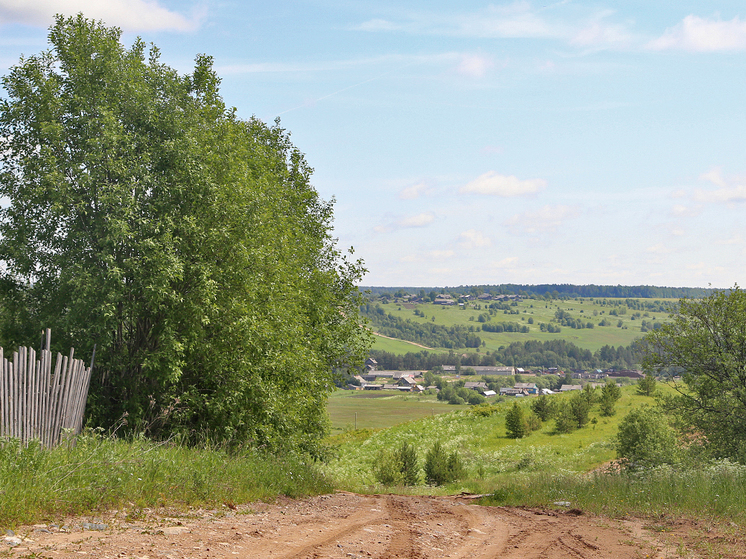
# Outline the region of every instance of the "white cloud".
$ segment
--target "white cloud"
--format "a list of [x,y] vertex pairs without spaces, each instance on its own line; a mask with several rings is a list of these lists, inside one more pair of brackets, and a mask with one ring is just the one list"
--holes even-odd
[[744,240],[740,234],[735,234],[735,235],[727,239],[717,241],[718,244],[725,245],[740,245],[744,244]]
[[390,21],[382,19],[374,19],[364,22],[357,27],[357,29],[365,31],[390,31],[399,30],[400,26]]
[[429,185],[423,181],[418,183],[407,187],[402,190],[399,195],[399,199],[416,199],[423,195],[428,193],[431,189]]
[[88,18],[102,21],[106,24],[120,27],[126,31],[148,31],[157,30],[190,31],[196,29],[205,15],[204,8],[195,11],[188,17],[160,6],[157,1],[141,0],[0,0],[0,24],[17,23],[48,27],[53,21],[53,17],[57,12],[69,17],[82,12]]
[[508,257],[494,263],[491,265],[495,268],[510,268],[516,265],[518,261],[518,257]]
[[398,260],[403,263],[427,263],[435,261],[436,262],[451,258],[455,255],[455,251],[448,249],[443,250],[433,250],[425,252],[420,252],[402,257]]
[[[746,202],[746,178],[734,176],[730,177],[724,177],[720,168],[716,167],[707,172],[700,175],[699,179],[710,183],[716,187],[707,189],[703,188],[696,189],[688,195],[691,201],[700,206],[704,204],[730,204]],[[683,204],[676,204],[671,212],[676,216],[696,215],[701,208],[697,207],[691,209]],[[676,197],[683,198],[687,195],[682,191],[676,191]]]
[[434,221],[435,217],[432,213],[427,212],[425,213],[421,213],[414,216],[407,217],[403,218],[396,223],[401,228],[413,228],[424,227],[428,225]]
[[671,210],[671,215],[678,218],[689,217],[694,217],[698,216],[701,212],[701,207],[697,206],[693,207],[682,204],[675,204]]
[[548,204],[536,210],[524,212],[523,214],[517,214],[505,222],[514,232],[524,232],[533,234],[539,232],[554,231],[566,221],[577,217],[580,213],[579,209],[574,206],[558,205],[552,206]]
[[490,171],[481,175],[464,186],[460,188],[459,193],[469,193],[500,196],[505,197],[524,196],[534,194],[546,187],[546,181],[542,179],[535,179],[521,180],[513,175],[509,176],[501,175],[493,171]]
[[400,32],[413,34],[476,38],[528,38],[564,40],[575,46],[590,47],[609,45],[615,46],[629,44],[633,38],[627,29],[628,24],[609,22],[609,18],[616,13],[612,10],[583,9],[584,13],[579,13],[576,7],[565,9],[564,5],[570,3],[562,1],[547,6],[535,7],[528,1],[518,0],[508,4],[498,5],[491,4],[481,10],[457,13],[426,11],[415,12],[409,11],[403,17],[390,19],[372,19],[353,27],[357,30],[373,32]]
[[501,146],[488,145],[480,150],[482,155],[499,155],[504,153],[504,148]]
[[480,55],[472,55],[466,54],[462,56],[457,68],[457,72],[462,75],[470,77],[479,78],[484,77],[489,69],[491,69],[494,65],[492,59],[488,57]]
[[723,187],[727,185],[723,177],[721,168],[717,167],[706,173],[702,173],[699,178],[702,180],[706,180],[718,186]]
[[699,178],[707,181],[720,188],[710,190],[696,189],[693,198],[700,203],[727,203],[742,202],[746,201],[746,184],[733,184],[734,181],[730,181],[723,177],[720,168],[715,168],[710,171],[702,174]]
[[473,248],[483,248],[491,245],[491,240],[481,232],[474,229],[470,229],[461,233],[459,237],[459,242],[461,246],[468,249]]
[[723,203],[746,202],[746,185],[734,185],[736,186],[722,188],[714,190],[696,190],[694,194],[694,200],[705,203]]
[[646,249],[646,252],[659,255],[662,254],[667,254],[672,251],[667,247],[661,243],[658,244],[651,246]]
[[625,26],[618,24],[610,24],[603,20],[614,13],[611,11],[606,11],[598,14],[584,27],[574,34],[570,41],[571,44],[585,47],[593,46],[620,45],[631,42],[632,37],[628,32]]
[[412,228],[418,228],[425,227],[432,223],[435,219],[434,213],[428,212],[424,212],[413,216],[404,217],[394,221],[386,225],[382,225],[374,227],[374,231],[378,233],[388,233],[399,229]]
[[746,49],[746,21],[741,21],[738,16],[729,21],[706,19],[690,14],[674,27],[667,29],[661,37],[650,42],[647,46],[654,50],[683,50],[693,52],[709,52],[742,50]]
[[453,257],[456,253],[452,250],[434,250],[428,252],[427,255],[430,259],[439,260]]

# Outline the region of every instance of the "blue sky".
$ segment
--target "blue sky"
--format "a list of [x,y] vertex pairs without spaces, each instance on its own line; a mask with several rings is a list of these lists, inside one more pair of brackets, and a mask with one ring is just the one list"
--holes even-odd
[[226,102],[245,118],[254,115],[270,123],[278,116],[315,171],[313,183],[324,199],[336,198],[335,231],[341,248],[352,246],[369,270],[363,285],[444,286],[509,283],[637,284],[728,287],[743,281],[746,259],[746,6],[741,2],[634,1],[486,2],[299,1],[289,2],[94,0],[0,0],[0,67],[3,73],[23,55],[46,49],[46,35],[54,13],[83,14],[122,27],[126,44],[138,35],[161,48],[163,61],[188,73],[197,52],[213,55]]

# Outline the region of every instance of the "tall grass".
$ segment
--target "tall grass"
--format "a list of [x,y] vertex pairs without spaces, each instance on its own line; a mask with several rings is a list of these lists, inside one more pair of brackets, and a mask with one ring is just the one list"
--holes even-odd
[[25,446],[14,440],[0,440],[0,527],[57,519],[72,514],[81,514],[113,508],[143,508],[163,506],[176,507],[228,505],[273,498],[279,495],[297,496],[330,492],[333,487],[314,465],[294,456],[275,457],[252,451],[230,453],[220,448],[193,448],[171,443],[166,444],[137,439],[125,441],[88,432],[71,442],[51,450],[42,448],[34,442]]
[[484,499],[485,504],[539,506],[554,506],[558,503],[592,513],[618,517],[632,515],[662,519],[673,516],[686,516],[702,518],[726,518],[742,525],[746,524],[746,466],[725,461],[719,461],[705,466],[676,468],[667,466],[636,474],[624,473],[599,473],[582,476],[562,474],[541,473],[523,476],[518,476],[496,488],[491,496]]

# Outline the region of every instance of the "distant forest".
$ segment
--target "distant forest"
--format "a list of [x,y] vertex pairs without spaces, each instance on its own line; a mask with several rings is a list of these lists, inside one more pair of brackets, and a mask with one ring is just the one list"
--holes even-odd
[[528,340],[524,342],[514,342],[493,352],[475,353],[457,353],[452,351],[446,354],[423,351],[398,355],[387,351],[372,349],[369,355],[377,361],[379,369],[396,370],[430,370],[440,365],[459,365],[463,367],[504,365],[522,367],[527,369],[557,367],[561,369],[605,369],[609,368],[624,369],[634,368],[641,361],[638,345],[634,343],[626,347],[604,346],[595,352],[580,348],[574,344],[565,340],[556,340],[546,341]]
[[576,298],[581,297],[596,298],[600,297],[617,298],[698,298],[711,294],[718,290],[703,288],[665,287],[653,286],[609,286],[597,285],[545,284],[534,285],[518,284],[497,284],[438,288],[428,287],[361,287],[362,291],[367,292],[375,296],[387,295],[393,295],[398,292],[415,295],[421,292],[428,293],[432,291],[456,294],[471,294],[477,296],[483,293],[494,295],[507,294],[561,298]]

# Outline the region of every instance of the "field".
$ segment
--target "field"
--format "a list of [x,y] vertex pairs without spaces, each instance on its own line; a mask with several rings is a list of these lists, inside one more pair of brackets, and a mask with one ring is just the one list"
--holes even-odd
[[[394,396],[390,398],[360,398],[350,391],[337,393],[330,401],[329,408],[335,432],[343,434],[331,437],[332,444],[337,445],[339,458],[329,466],[332,477],[346,489],[359,491],[375,483],[371,468],[381,448],[392,448],[404,441],[414,445],[422,457],[435,441],[440,441],[449,451],[457,449],[465,458],[470,480],[465,486],[457,489],[480,493],[488,492],[517,475],[558,470],[580,473],[590,471],[616,458],[614,439],[620,419],[632,409],[644,404],[655,404],[655,399],[637,394],[635,385],[622,388],[623,395],[616,406],[616,415],[603,418],[595,406],[588,426],[568,434],[553,434],[553,420],[528,437],[518,440],[507,438],[505,427],[505,412],[516,401],[527,407],[534,398],[504,401],[488,407],[489,415],[478,415],[473,408],[440,404],[440,414],[431,414],[431,403]],[[357,408],[359,412],[358,431],[351,431],[349,422],[342,424],[338,421],[344,412],[348,417]],[[558,394],[550,397],[560,402],[570,395]],[[360,424],[360,417],[364,414],[369,418],[365,426]],[[454,413],[441,413],[452,409]]]
[[332,425],[332,435],[355,429],[385,429],[404,422],[444,413],[448,413],[462,409],[468,409],[468,405],[451,405],[438,401],[435,396],[384,393],[369,391],[356,391],[338,390],[329,398],[328,409]]
[[[578,298],[574,299],[527,299],[515,302],[507,313],[502,309],[489,314],[488,303],[472,302],[463,307],[434,305],[430,303],[416,304],[397,302],[379,303],[384,311],[400,318],[422,323],[431,323],[447,326],[458,325],[480,327],[479,315],[490,315],[490,323],[505,322],[516,322],[529,327],[529,333],[495,333],[483,331],[477,333],[485,343],[483,350],[493,351],[514,341],[565,339],[584,349],[595,351],[605,345],[626,346],[643,335],[642,323],[666,322],[669,314],[659,309],[664,305],[674,303],[676,299],[620,299],[606,298],[600,299]],[[575,329],[563,326],[560,333],[541,332],[538,324],[553,321],[558,310],[568,313],[574,318],[595,324],[593,328]],[[413,345],[376,336],[374,348],[399,354],[422,349]],[[629,308],[626,301],[644,306],[640,309]],[[657,310],[645,309],[645,305],[653,305]],[[600,326],[601,321],[607,321],[608,325]]]

